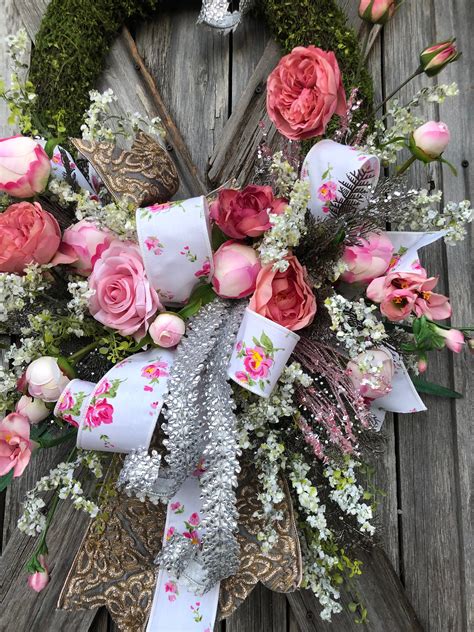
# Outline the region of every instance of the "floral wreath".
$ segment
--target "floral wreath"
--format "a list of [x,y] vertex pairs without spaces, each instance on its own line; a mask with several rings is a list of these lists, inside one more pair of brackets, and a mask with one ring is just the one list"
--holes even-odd
[[[101,498],[86,495],[76,473],[82,465],[97,480],[105,477],[111,452],[127,454],[114,483],[129,496],[167,505],[162,547],[157,558],[158,578],[150,615],[156,629],[186,629],[193,622],[211,630],[216,614],[219,584],[240,571],[237,498],[241,465],[253,467],[259,554],[270,557],[280,544],[282,521],[290,516],[296,534],[294,587],[309,587],[321,602],[323,620],[341,611],[340,586],[361,572],[355,546],[372,543],[377,493],[368,476],[371,453],[387,410],[402,413],[426,410],[419,393],[458,398],[458,393],[422,379],[430,354],[446,347],[457,354],[472,343],[468,327],[454,328],[444,322],[453,315],[449,298],[435,291],[439,279],[421,265],[418,252],[440,238],[450,245],[464,238],[472,213],[469,201],[449,202],[440,209],[441,192],[409,189],[404,174],[414,162],[442,162],[451,137],[445,123],[420,120],[414,112],[422,100],[439,102],[458,93],[455,84],[423,88],[404,106],[391,96],[373,111],[386,108],[372,126],[356,122],[363,102],[357,85],[346,83],[335,53],[313,45],[297,46],[282,58],[267,80],[267,113],[286,142],[283,151],[274,152],[265,140],[260,144],[253,182],[240,189],[222,187],[206,196],[170,202],[178,187],[178,173],[160,143],[165,131],[160,120],[136,116],[112,117],[113,93],[93,91],[81,127],[82,139],[70,139],[67,150],[37,122],[52,113],[40,105],[33,82],[23,80],[25,32],[7,38],[14,69],[10,87],[0,91],[23,134],[0,140],[0,320],[7,331],[21,330],[21,338],[5,353],[9,365],[1,370],[0,407],[8,412],[0,424],[0,489],[22,475],[37,451],[67,442],[76,443],[67,461],[58,465],[27,494],[18,527],[39,540],[28,565],[30,587],[39,592],[48,584],[47,535],[62,498],[101,521]],[[433,76],[460,57],[452,39],[423,49],[417,73]],[[360,0],[360,17],[383,25],[398,8],[394,0]],[[367,615],[362,603],[353,605],[359,621]],[[400,151],[409,149],[411,158],[398,165]],[[48,510],[42,494],[54,491]],[[301,141],[317,140],[308,153]],[[161,612],[168,613],[167,627],[162,627]],[[203,8],[216,17],[212,1]],[[391,175],[382,177],[380,166],[390,168]],[[129,144],[124,150],[118,140],[124,136]]]

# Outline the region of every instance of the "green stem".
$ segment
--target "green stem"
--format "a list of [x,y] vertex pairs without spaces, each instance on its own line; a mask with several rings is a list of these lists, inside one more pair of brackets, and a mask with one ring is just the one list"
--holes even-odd
[[72,365],[74,365],[83,358],[96,348],[100,344],[99,341],[94,341],[69,356],[66,360]]
[[367,47],[371,30],[371,29],[367,24],[361,47],[361,54],[359,60],[356,77],[360,77],[366,55]]
[[416,158],[416,157],[412,155],[402,166],[397,169],[397,175],[401,175],[402,174],[415,162]]
[[374,113],[375,113],[385,105],[388,101],[394,97],[397,92],[411,81],[415,77],[423,72],[422,66],[419,66],[415,72],[410,76],[400,85],[388,96],[375,108]]

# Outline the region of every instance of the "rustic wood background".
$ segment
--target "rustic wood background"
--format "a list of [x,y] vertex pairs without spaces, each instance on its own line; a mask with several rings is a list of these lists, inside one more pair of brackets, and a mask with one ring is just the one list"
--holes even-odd
[[[467,632],[474,628],[471,600],[473,586],[470,493],[472,384],[467,353],[457,356],[439,353],[432,356],[427,378],[466,393],[463,400],[450,401],[427,397],[428,413],[388,418],[382,431],[386,441],[386,452],[377,460],[377,484],[387,492],[379,511],[382,533],[381,547],[364,557],[364,574],[358,585],[358,595],[369,611],[369,622],[365,629],[375,632]],[[167,123],[170,148],[180,168],[182,196],[209,190],[208,175],[217,185],[236,172],[244,179],[250,173],[249,159],[260,136],[255,124],[263,117],[264,80],[279,56],[275,45],[269,42],[268,30],[254,18],[247,18],[234,34],[225,36],[195,25],[199,3],[172,3],[174,11],[162,10],[157,18],[139,26],[132,35],[125,31],[113,47],[101,87],[112,86],[125,110],[159,113]],[[472,195],[472,136],[468,131],[473,78],[470,0],[419,0],[407,3],[377,37],[369,58],[378,100],[398,85],[417,66],[420,49],[454,34],[465,57],[434,79],[446,83],[457,80],[462,94],[440,106],[425,108],[424,116],[446,121],[453,138],[446,155],[460,171],[457,179],[446,168],[417,166],[412,173],[413,184],[444,189],[447,199],[458,201]],[[49,589],[38,596],[27,589],[23,565],[32,549],[32,541],[18,531],[15,526],[24,492],[62,456],[60,447],[36,459],[23,477],[0,496],[0,541],[2,546],[0,631],[37,632],[112,632],[117,630],[106,611],[69,613],[54,610],[58,594],[85,528],[86,519],[66,506],[59,524],[52,529],[50,552],[52,579]],[[286,596],[272,593],[258,586],[234,616],[216,627],[223,632],[347,632],[360,629],[346,612],[328,625],[319,619],[317,604],[307,591]],[[458,247],[431,246],[423,257],[432,274],[441,274],[441,289],[451,296],[454,325],[468,324],[472,299],[471,238]],[[0,39],[24,25],[33,43],[47,0],[0,0]],[[364,29],[357,17],[358,0],[340,0],[356,30]],[[428,81],[421,76],[401,92],[402,101]],[[4,105],[0,103],[0,136],[10,136]],[[9,74],[2,41],[0,45],[0,75]]]

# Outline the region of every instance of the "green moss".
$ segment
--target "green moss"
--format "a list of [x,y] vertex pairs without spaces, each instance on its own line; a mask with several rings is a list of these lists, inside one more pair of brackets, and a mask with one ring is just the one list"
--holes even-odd
[[[104,67],[106,55],[121,27],[127,20],[147,16],[156,6],[159,0],[52,0],[43,19],[32,55],[30,78],[35,85],[38,96],[35,113],[42,123],[43,132],[48,130],[54,135],[79,136],[83,114],[89,105],[89,90],[94,87]],[[314,44],[326,50],[332,50],[336,53],[343,74],[345,87],[348,92],[352,86],[359,86],[367,108],[356,113],[360,120],[366,118],[372,99],[372,85],[370,77],[364,68],[358,77],[360,51],[355,33],[347,26],[344,12],[337,6],[335,0],[258,0],[259,7],[265,16],[274,36],[286,52],[298,45]]]
[[35,86],[38,96],[36,111],[44,129],[48,129],[55,135],[62,135],[66,130],[69,136],[79,135],[83,114],[89,105],[89,90],[94,87],[103,69],[107,52],[126,20],[147,15],[155,8],[158,0],[52,0],[47,9],[37,36],[31,60],[30,77]]

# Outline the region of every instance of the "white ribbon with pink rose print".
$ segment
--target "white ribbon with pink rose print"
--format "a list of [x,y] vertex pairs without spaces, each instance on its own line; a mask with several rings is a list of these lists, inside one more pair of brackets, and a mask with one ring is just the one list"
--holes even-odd
[[418,250],[435,242],[446,235],[446,231],[422,232],[389,231],[383,233],[391,242],[394,248],[393,261],[390,267],[390,272],[406,272],[415,273],[419,271],[420,266]]
[[[219,596],[219,584],[200,597],[189,591],[184,582],[169,575],[162,567],[159,572],[150,615],[146,632],[212,632],[216,616]],[[169,503],[163,541],[164,546],[172,536],[179,534],[190,541],[193,546],[199,547],[202,539],[201,515],[202,503],[200,499],[200,491],[198,479],[198,472],[196,475],[187,479]]]
[[[87,406],[82,405],[76,446],[84,449],[127,453],[136,449],[149,447],[167,390],[167,383],[170,369],[173,363],[175,351],[158,348],[154,348],[148,351],[133,355],[114,366],[94,387],[87,399]],[[60,411],[61,404],[57,403]]]
[[247,308],[246,308],[230,360],[228,371],[228,376],[244,388],[260,396],[268,398],[273,390],[292,352],[300,338],[296,333]]
[[89,404],[92,392],[96,385],[92,382],[77,379],[73,379],[67,384],[55,406],[53,413],[56,417],[78,428]]
[[[337,199],[341,186],[341,181],[347,181],[348,174],[363,169],[367,174],[367,183],[375,187],[378,181],[380,173],[380,163],[377,157],[360,151],[350,146],[337,143],[329,139],[325,139],[315,144],[305,157],[302,168],[301,175],[302,180],[309,180],[310,188],[310,197],[309,208],[314,217],[323,219],[328,216],[330,203]],[[371,191],[367,190],[367,201]],[[361,206],[365,203],[362,199]]]
[[195,287],[201,283],[206,283],[211,279],[213,272],[213,256],[211,244],[211,233],[207,200],[203,195],[182,201],[170,202],[137,209],[136,219],[139,244],[148,279],[157,292],[162,303],[166,305],[181,305],[187,301]]

